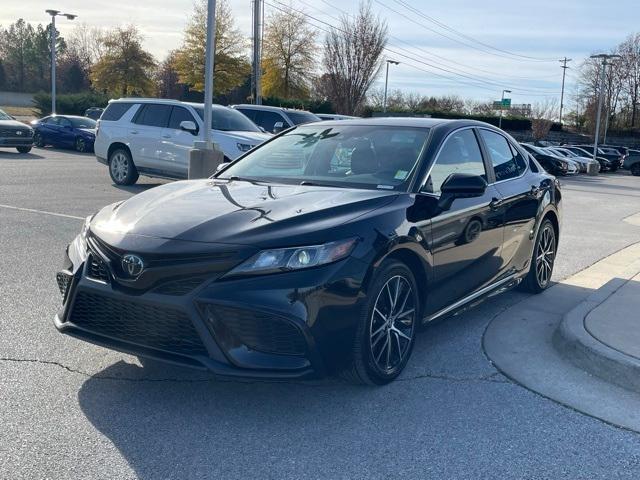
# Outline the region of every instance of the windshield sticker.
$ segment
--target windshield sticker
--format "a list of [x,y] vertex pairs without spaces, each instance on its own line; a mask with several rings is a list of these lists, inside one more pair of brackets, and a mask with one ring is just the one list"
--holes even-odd
[[389,185],[377,185],[377,188],[380,189],[393,190],[394,188],[393,186]]
[[408,171],[404,170],[398,170],[395,175],[394,178],[394,179],[398,180],[402,180],[406,179],[407,175],[408,175]]

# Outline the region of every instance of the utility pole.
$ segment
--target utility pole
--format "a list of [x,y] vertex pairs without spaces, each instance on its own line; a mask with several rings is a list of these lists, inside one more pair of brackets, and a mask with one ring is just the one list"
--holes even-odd
[[386,67],[385,86],[384,91],[383,108],[383,112],[387,112],[387,98],[388,82],[389,68],[389,64],[399,65],[400,62],[392,60],[386,60]]
[[565,83],[566,69],[569,68],[567,65],[568,62],[572,61],[572,59],[568,59],[565,55],[564,59],[560,60],[559,61],[564,64],[561,67],[563,70],[562,82],[561,97],[560,103],[559,122],[561,126],[562,124],[563,102],[564,96]]
[[54,116],[56,113],[56,32],[55,20],[56,16],[65,16],[67,19],[72,20],[78,16],[74,14],[66,14],[56,10],[46,10],[46,13],[51,16],[51,30],[50,39],[51,61],[51,112]]
[[261,83],[261,51],[262,29],[262,20],[263,0],[253,0],[253,64],[252,87],[252,95],[254,104],[258,105],[262,104]]
[[599,94],[598,107],[596,119],[596,125],[594,141],[594,146],[593,155],[595,161],[597,153],[600,129],[601,112],[602,108],[603,98],[603,94],[605,79],[606,68],[608,64],[608,59],[613,59],[620,58],[620,55],[608,54],[596,54],[598,55],[593,55],[589,58],[599,59],[603,59],[602,64],[600,80],[599,85]]
[[213,150],[213,145],[211,137],[212,117],[213,87],[213,75],[215,60],[215,22],[216,0],[208,0],[207,9],[207,31],[205,55],[205,87],[204,110],[204,136],[205,148],[208,150]]

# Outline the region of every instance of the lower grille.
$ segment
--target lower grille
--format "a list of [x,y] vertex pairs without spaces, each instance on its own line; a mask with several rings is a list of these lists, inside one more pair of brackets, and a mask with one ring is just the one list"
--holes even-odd
[[58,286],[63,298],[63,303],[65,303],[67,296],[68,290],[71,284],[72,276],[65,272],[58,272],[56,275],[56,279]]
[[103,261],[93,253],[88,256],[87,276],[94,279],[106,282],[109,280],[109,276],[107,268]]
[[204,282],[207,277],[201,276],[195,276],[197,277],[192,277],[173,281],[163,284],[153,290],[153,292],[165,295],[178,296],[185,295],[190,292]]
[[206,308],[208,321],[212,328],[217,339],[228,348],[244,345],[248,348],[266,353],[302,356],[306,351],[306,342],[301,331],[285,318],[265,313],[217,305],[208,305]]
[[124,341],[152,348],[185,355],[198,355],[207,356],[208,352],[188,316],[180,311],[164,307],[159,307],[107,297],[102,295],[80,291],[76,296],[69,321],[74,324],[95,333],[104,335]]

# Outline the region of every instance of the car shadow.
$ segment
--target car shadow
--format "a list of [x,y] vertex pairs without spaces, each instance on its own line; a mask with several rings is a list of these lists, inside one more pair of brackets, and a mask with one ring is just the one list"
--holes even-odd
[[[504,382],[486,360],[479,346],[483,332],[495,311],[521,300],[524,295],[513,291],[473,309],[474,315],[464,314],[427,326],[418,338],[410,364],[399,379],[387,386],[375,387],[352,385],[337,377],[306,381],[281,381],[218,379],[207,373],[145,360],[142,366],[119,361],[85,380],[77,394],[80,408],[91,424],[112,442],[139,478],[235,478],[239,477],[300,478],[308,465],[312,478],[322,471],[328,478],[351,477],[346,472],[356,468],[365,477],[379,476],[373,469],[373,458],[393,453],[399,464],[410,463],[425,436],[440,431],[453,436],[462,435],[463,448],[473,449],[477,439],[466,435],[469,423],[474,421],[477,411],[460,407],[466,388],[476,389],[490,384],[485,397],[473,400],[477,408],[491,410],[494,403],[507,404],[500,394]],[[456,405],[456,419],[452,421],[446,411]]]
[[89,157],[94,158],[94,154],[93,150],[85,152],[79,152],[71,148],[65,149],[67,148],[63,148],[51,147],[47,146],[45,147],[34,147],[34,150],[40,150],[51,151],[65,154],[70,155],[84,157]]
[[33,150],[28,153],[20,153],[16,151],[14,152],[9,151],[5,150],[0,150],[0,160],[6,160],[4,159],[15,160],[27,160],[44,159],[45,157],[36,153],[38,152]]

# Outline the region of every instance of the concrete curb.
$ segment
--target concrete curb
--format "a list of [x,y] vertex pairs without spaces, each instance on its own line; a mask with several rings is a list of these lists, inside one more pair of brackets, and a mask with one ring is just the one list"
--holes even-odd
[[621,278],[614,278],[590,295],[583,301],[565,315],[555,331],[552,338],[553,346],[561,356],[579,368],[604,380],[626,389],[640,393],[640,361],[604,344],[589,333],[585,325],[585,320],[591,312],[619,290],[636,274],[637,270],[633,267],[620,274]]

